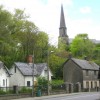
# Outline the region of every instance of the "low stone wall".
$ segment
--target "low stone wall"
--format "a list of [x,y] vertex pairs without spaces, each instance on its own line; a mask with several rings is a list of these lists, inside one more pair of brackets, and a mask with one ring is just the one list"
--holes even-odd
[[30,97],[32,96],[29,94],[21,94],[19,95],[14,94],[10,95],[0,95],[0,100],[8,100],[21,98],[24,98],[27,97],[25,98]]

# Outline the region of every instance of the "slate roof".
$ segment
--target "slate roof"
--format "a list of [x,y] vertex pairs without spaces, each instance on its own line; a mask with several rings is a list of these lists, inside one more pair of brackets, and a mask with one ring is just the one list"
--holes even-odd
[[90,61],[84,60],[73,58],[70,59],[73,61],[83,69],[95,70],[99,70],[99,66],[95,63]]
[[0,68],[4,67],[3,66],[3,62],[0,61]]
[[[33,64],[31,63],[32,64],[27,63],[17,62],[14,63],[15,65],[20,71],[23,75],[28,76],[32,76],[33,75],[32,70],[33,72]],[[45,63],[37,63],[39,64],[34,64],[34,75],[40,75],[45,67],[46,67],[47,64]]]
[[4,68],[6,73],[10,76],[11,74],[9,70],[4,64],[1,60],[0,62],[0,69],[3,68]]

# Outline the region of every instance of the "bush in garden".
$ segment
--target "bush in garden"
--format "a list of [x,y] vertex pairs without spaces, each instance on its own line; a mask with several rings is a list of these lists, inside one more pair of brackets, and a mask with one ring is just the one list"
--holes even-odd
[[20,91],[18,92],[21,93],[31,93],[32,91],[33,90],[26,87],[22,87]]

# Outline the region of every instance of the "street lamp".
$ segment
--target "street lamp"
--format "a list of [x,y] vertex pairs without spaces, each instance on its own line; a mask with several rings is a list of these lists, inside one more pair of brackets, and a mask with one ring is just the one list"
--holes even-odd
[[55,52],[53,51],[48,51],[48,55],[47,68],[47,79],[48,83],[47,86],[47,90],[48,96],[50,94],[49,87],[49,79],[50,81],[49,76],[49,57],[50,53]]

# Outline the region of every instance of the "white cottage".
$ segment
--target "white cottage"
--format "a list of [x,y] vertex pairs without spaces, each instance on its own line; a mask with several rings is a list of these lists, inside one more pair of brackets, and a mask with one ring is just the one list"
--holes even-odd
[[0,87],[9,87],[9,79],[10,75],[9,71],[6,66],[5,66],[3,62],[0,61]]
[[[29,63],[15,62],[11,69],[10,70],[12,74],[12,76],[10,78],[10,86],[16,86],[14,85],[21,86],[32,86],[33,82],[32,84],[33,72],[33,63]],[[47,63],[37,63],[39,64],[34,64],[34,83],[35,83],[38,76],[48,77],[47,76]],[[51,78],[52,74],[50,70],[49,71],[49,80],[51,80]]]

